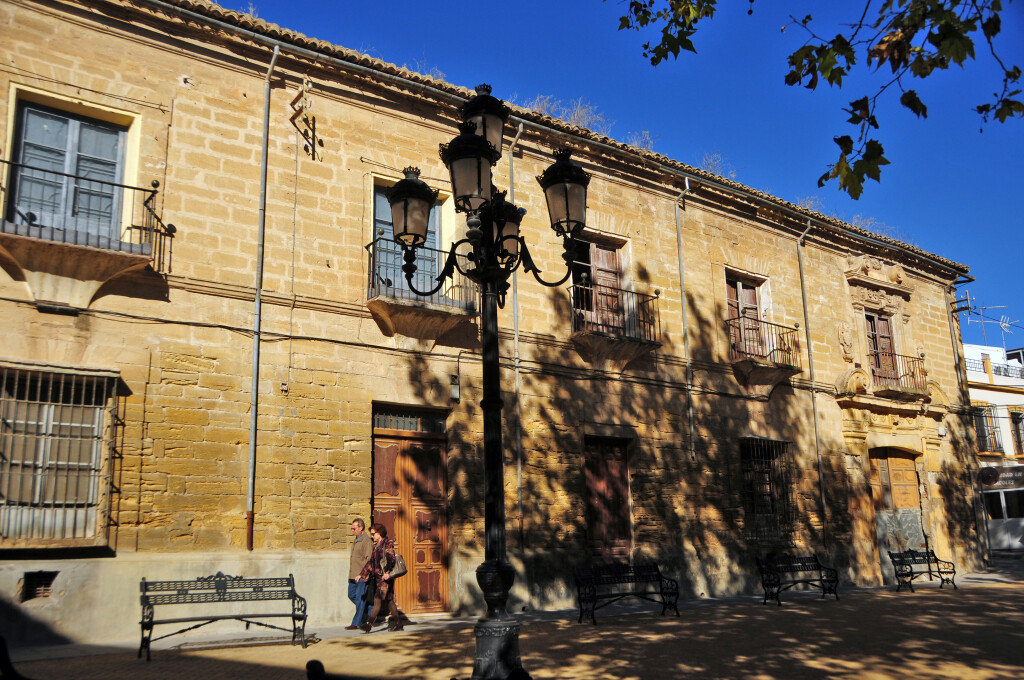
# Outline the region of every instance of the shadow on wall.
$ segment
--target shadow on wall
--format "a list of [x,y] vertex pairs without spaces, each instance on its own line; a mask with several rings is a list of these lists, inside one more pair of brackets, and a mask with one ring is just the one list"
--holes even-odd
[[[980,546],[979,523],[985,521],[977,488],[972,483],[975,478],[972,472],[977,470],[976,447],[970,436],[970,420],[958,427],[948,427],[951,437],[950,445],[956,462],[944,461],[934,480],[940,491],[939,501],[943,506],[947,534],[952,544],[962,546]],[[955,560],[958,569],[977,570],[983,564],[978,551],[944,558]]]
[[[541,335],[521,345],[522,514],[518,501],[512,342],[504,337],[501,345],[508,555],[520,571],[509,608],[570,606],[575,597],[571,567],[589,561],[584,454],[585,436],[630,432],[629,462],[634,559],[657,561],[665,574],[679,580],[684,595],[696,597],[751,593],[760,587],[753,556],[775,551],[815,552],[841,571],[850,558],[848,546],[834,548],[832,536],[850,542],[848,485],[843,452],[823,449],[826,516],[833,522],[828,541],[824,533],[808,390],[781,385],[769,396],[737,386],[730,364],[713,354],[726,332],[724,324],[701,308],[688,293],[690,329],[695,371],[693,458],[691,454],[683,349],[666,340],[656,352],[633,362],[621,373],[584,365],[570,344]],[[483,556],[484,484],[482,462],[482,417],[480,409],[479,354],[463,357],[461,399],[449,430],[449,526],[454,553],[448,557],[457,591],[452,593],[453,610],[460,614],[483,611],[483,603],[471,573]],[[785,490],[793,510],[790,531],[778,539],[758,542],[745,535],[743,527],[743,474],[738,440],[749,435],[790,442],[790,489]],[[408,379],[424,402],[446,387],[421,355],[408,358]],[[573,310],[564,289],[551,289],[548,300],[561,322],[555,336],[564,336]]]
[[30,606],[20,603],[13,602],[6,597],[0,597],[0,635],[6,638],[12,648],[28,644],[35,645],[69,644],[72,640],[57,632],[47,623],[32,615]]

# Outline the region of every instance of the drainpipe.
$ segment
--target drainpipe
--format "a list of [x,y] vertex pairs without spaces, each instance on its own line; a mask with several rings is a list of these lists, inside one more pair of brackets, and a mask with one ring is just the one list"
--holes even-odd
[[279,54],[279,46],[275,45],[270,63],[265,77],[263,134],[262,138],[258,227],[253,332],[251,400],[249,458],[246,509],[246,547],[249,552],[253,550],[257,431],[259,394],[258,389],[261,334],[261,315],[265,233],[269,128],[270,119],[271,79]]
[[687,403],[689,430],[689,453],[691,461],[695,460],[695,422],[693,400],[693,371],[689,340],[687,304],[683,255],[683,242],[680,215],[681,205],[685,197],[690,191],[689,177],[685,179],[685,188],[675,200],[675,221],[677,240],[677,253],[681,296],[682,318],[684,341],[684,349],[686,357],[686,372],[685,376],[687,392]]
[[[519,535],[521,550],[525,550],[525,538],[523,516],[522,464],[523,460],[521,425],[520,380],[520,352],[518,292],[516,272],[513,272],[512,280],[513,296],[514,350],[514,387],[515,391],[514,414],[514,437],[516,449]],[[524,130],[524,125],[520,122],[517,132],[508,149],[509,167],[509,186],[508,190],[509,202],[514,203],[514,150]]]
[[805,334],[811,384],[811,393],[815,448],[818,470],[819,502],[823,528],[823,537],[827,544],[828,530],[828,521],[825,500],[825,492],[819,430],[819,420],[816,396],[817,391],[816,378],[810,332],[809,317],[802,252],[807,234],[812,228],[812,221],[807,219],[807,229],[798,237],[797,248]]

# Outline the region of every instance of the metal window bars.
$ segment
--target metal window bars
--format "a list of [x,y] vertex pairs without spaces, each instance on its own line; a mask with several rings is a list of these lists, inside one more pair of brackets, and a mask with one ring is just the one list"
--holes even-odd
[[12,367],[0,365],[0,541],[84,539],[96,537],[106,524],[113,426],[115,422],[115,378]]
[[441,412],[427,411],[397,407],[375,406],[373,410],[373,424],[374,428],[397,430],[436,434],[444,434],[446,430],[446,414]]
[[660,319],[656,296],[592,283],[578,283],[569,287],[573,307],[572,322],[572,333],[583,331],[603,334],[613,337],[644,342],[657,343],[660,333]]
[[[402,270],[403,254],[401,247],[391,239],[379,238],[366,246],[369,256],[368,300],[380,296],[434,304],[472,312],[477,310],[478,286],[456,270],[441,290],[429,297],[419,296],[411,290]],[[412,278],[414,286],[422,290],[431,289],[437,284],[436,280],[443,268],[448,252],[439,249],[419,247],[416,254],[417,270]]]
[[995,452],[1000,453],[1004,451],[999,429],[995,425],[997,416],[994,406],[974,406],[972,409],[979,452]]
[[3,219],[0,223],[0,232],[59,242],[153,257],[153,269],[163,272],[168,259],[170,242],[175,230],[173,225],[165,225],[157,214],[155,201],[159,184],[154,180],[152,188],[144,188],[50,170],[0,159],[5,169],[0,190],[5,199]]
[[790,464],[788,453],[789,442],[752,437],[740,438],[741,484],[741,497],[744,516],[743,532],[746,538],[757,541],[775,541],[787,538],[792,531],[793,505],[791,497]]

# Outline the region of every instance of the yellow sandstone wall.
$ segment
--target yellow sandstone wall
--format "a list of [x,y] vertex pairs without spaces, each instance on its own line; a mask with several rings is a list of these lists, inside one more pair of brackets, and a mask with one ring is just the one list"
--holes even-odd
[[[847,272],[866,245],[811,230],[803,254],[816,384],[826,517],[822,520],[795,227],[780,216],[708,189],[683,198],[680,211],[696,429],[689,432],[680,270],[676,244],[676,179],[577,139],[578,158],[591,174],[588,227],[621,240],[625,286],[658,297],[662,347],[624,369],[585,362],[569,343],[571,306],[566,287],[550,289],[518,276],[521,427],[516,429],[512,295],[501,313],[509,554],[519,570],[515,596],[536,606],[571,606],[571,564],[585,560],[586,529],[582,447],[586,435],[629,438],[634,555],[657,558],[691,595],[719,595],[755,589],[754,546],[743,538],[738,437],[755,436],[791,442],[797,527],[790,548],[841,561],[847,580],[867,584],[879,580],[867,459],[868,432],[917,437],[926,530],[935,549],[965,567],[978,564],[965,432],[959,416],[899,410],[894,424],[884,403],[844,408],[837,400],[837,380],[864,360],[863,315],[853,305]],[[130,576],[160,567],[246,561],[245,522],[260,157],[267,48],[206,29],[164,23],[106,3],[37,4],[0,4],[6,48],[18,68],[0,73],[0,132],[10,152],[15,95],[131,119],[131,186],[158,180],[162,219],[177,226],[167,272],[129,274],[104,286],[86,311],[74,316],[41,313],[11,265],[0,272],[1,360],[118,369],[131,394],[123,400],[123,441],[115,467],[110,545]],[[272,77],[253,555],[269,554],[290,564],[313,559],[318,580],[346,572],[350,518],[371,513],[373,403],[449,408],[449,551],[453,610],[465,611],[480,600],[471,574],[483,553],[479,354],[473,326],[436,343],[383,334],[365,307],[375,178],[394,181],[406,165],[418,165],[430,185],[448,190],[437,147],[455,134],[453,108],[360,76],[322,70],[284,55]],[[729,362],[725,283],[726,268],[768,279],[771,322],[798,327],[804,372],[774,389],[740,384]],[[961,403],[943,282],[906,257],[902,285],[911,289],[896,320],[901,351],[923,355],[926,372],[949,406]],[[530,128],[515,158],[515,200],[528,211],[522,229],[547,279],[562,275],[561,244],[546,225],[544,200],[535,181],[561,139]],[[311,160],[290,120],[292,100],[305,73],[312,79],[320,159]],[[852,332],[851,360],[845,359],[839,331],[845,322]],[[461,377],[461,401],[449,400],[449,375]],[[507,157],[496,167],[496,185],[509,187]],[[347,623],[342,594],[328,616]],[[3,584],[46,558],[7,570]]]

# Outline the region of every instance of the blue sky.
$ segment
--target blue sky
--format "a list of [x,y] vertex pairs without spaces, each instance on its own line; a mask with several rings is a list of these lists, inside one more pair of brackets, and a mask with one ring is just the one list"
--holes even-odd
[[[780,30],[794,16],[814,15],[814,25],[823,36],[839,32],[839,23],[852,21],[860,4],[757,0],[748,16],[749,2],[723,0],[714,20],[703,27],[695,41],[698,51],[653,67],[640,51],[646,35],[616,29],[626,4],[620,0],[520,0],[512,3],[453,0],[438,3],[391,0],[385,5],[354,0],[251,0],[259,18],[423,73],[440,72],[449,83],[469,87],[488,81],[497,97],[523,102],[539,95],[590,102],[611,124],[610,135],[621,140],[646,129],[654,139],[654,151],[697,166],[706,154],[718,154],[726,174],[739,182],[793,202],[812,198],[819,211],[849,221],[873,220],[877,230],[968,266],[977,281],[965,286],[978,306],[1007,305],[985,311],[987,317],[1019,321],[1004,338],[1008,347],[1024,346],[1024,304],[1021,300],[1022,191],[1024,147],[1024,121],[984,125],[972,109],[1001,87],[1001,78],[985,46],[978,45],[978,60],[913,84],[928,107],[928,119],[918,119],[898,105],[898,92],[878,111],[880,139],[892,164],[883,168],[881,184],[869,181],[859,202],[830,185],[818,190],[816,180],[838,153],[832,136],[857,133],[841,110],[848,102],[875,91],[877,79],[847,79],[841,91],[824,85],[814,92],[783,85],[787,56],[805,41],[798,26]],[[997,46],[1006,64],[1024,65],[1024,2],[1007,2]],[[982,343],[982,327],[961,317],[964,341]],[[998,324],[986,325],[988,344],[1002,344]],[[223,3],[246,12],[250,2]]]

